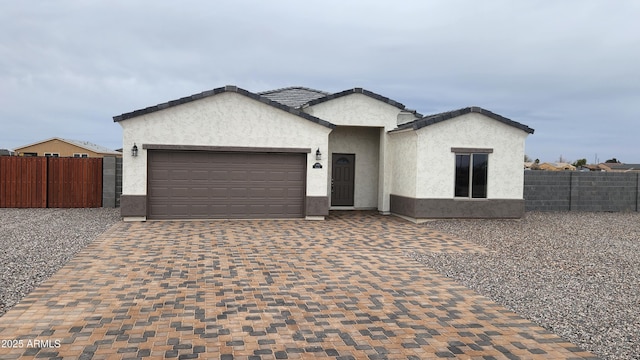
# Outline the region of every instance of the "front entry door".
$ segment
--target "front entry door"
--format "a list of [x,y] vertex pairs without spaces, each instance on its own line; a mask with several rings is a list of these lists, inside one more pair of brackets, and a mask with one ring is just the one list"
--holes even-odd
[[332,185],[331,206],[354,206],[354,186],[355,154],[344,154],[334,153],[332,156]]

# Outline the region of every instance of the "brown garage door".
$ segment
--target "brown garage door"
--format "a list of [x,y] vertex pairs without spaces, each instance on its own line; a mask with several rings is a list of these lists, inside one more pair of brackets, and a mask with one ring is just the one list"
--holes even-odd
[[306,168],[306,154],[255,153],[245,152],[165,151],[150,150],[148,160],[148,218],[153,219],[233,218],[283,218],[304,217],[304,209]]

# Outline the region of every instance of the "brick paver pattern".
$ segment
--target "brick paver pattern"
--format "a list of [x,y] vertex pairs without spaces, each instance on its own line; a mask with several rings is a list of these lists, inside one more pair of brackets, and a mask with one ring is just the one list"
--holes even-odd
[[430,230],[428,225],[417,225],[395,217],[379,215],[373,212],[334,213],[324,222],[297,220],[171,221],[117,224],[75,257],[69,263],[0,319],[0,337],[6,347],[0,349],[1,359],[22,358],[106,359],[116,358],[287,359],[325,358],[346,359],[417,359],[450,358],[505,359],[565,359],[596,358],[585,351],[406,256],[409,251],[428,252],[483,252],[488,250],[471,242]]

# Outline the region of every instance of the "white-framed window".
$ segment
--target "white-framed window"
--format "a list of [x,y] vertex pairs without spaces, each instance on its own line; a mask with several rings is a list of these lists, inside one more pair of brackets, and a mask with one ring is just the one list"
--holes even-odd
[[455,173],[454,196],[458,198],[487,198],[489,155],[494,150],[490,149],[463,148],[451,148],[455,155]]
[[60,157],[60,154],[59,153],[45,152],[44,155],[46,157]]
[[88,154],[86,153],[74,153],[73,156],[75,158],[87,158],[88,156]]

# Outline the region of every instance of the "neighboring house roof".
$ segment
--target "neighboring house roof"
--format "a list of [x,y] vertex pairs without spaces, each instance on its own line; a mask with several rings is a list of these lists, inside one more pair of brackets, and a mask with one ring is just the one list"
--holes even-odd
[[576,170],[576,167],[566,162],[557,162],[555,163],[550,163],[556,167],[564,170]]
[[528,133],[533,134],[535,130],[525,125],[512,120],[479,107],[473,106],[461,109],[425,116],[421,118],[398,126],[398,128],[392,131],[408,129],[418,130],[418,129],[470,113],[478,113],[511,126],[515,127]]
[[616,171],[620,172],[629,171],[640,171],[640,164],[634,164],[612,163],[602,163],[601,162],[600,167],[608,171]]
[[162,110],[179,105],[217,95],[222,93],[231,92],[243,95],[250,98],[300,117],[326,127],[333,129],[336,125],[324,120],[305,113],[298,109],[279,103],[268,98],[228,84],[227,86],[214,89],[156,105],[126,113],[113,117],[114,122],[118,122]]
[[304,87],[289,87],[285,88],[277,89],[256,93],[259,95],[267,98],[271,100],[290,107],[298,108],[310,101],[330,95],[330,93]]
[[22,146],[16,148],[16,151],[20,149],[36,145],[54,140],[58,140],[96,153],[105,154],[121,154],[113,150],[100,145],[95,144],[87,141],[81,141],[77,140],[65,139],[57,137],[53,137],[45,140],[40,141],[30,144]]
[[600,171],[604,170],[598,165],[596,164],[587,164],[582,167],[586,168],[591,171]]
[[0,149],[0,156],[9,156],[13,155],[13,152],[7,149]]
[[[563,171],[567,170],[572,171],[576,170],[576,168],[570,164],[566,163],[550,163],[546,162],[538,165],[538,166],[534,168],[539,170],[556,171]],[[534,169],[533,165],[531,169]]]

